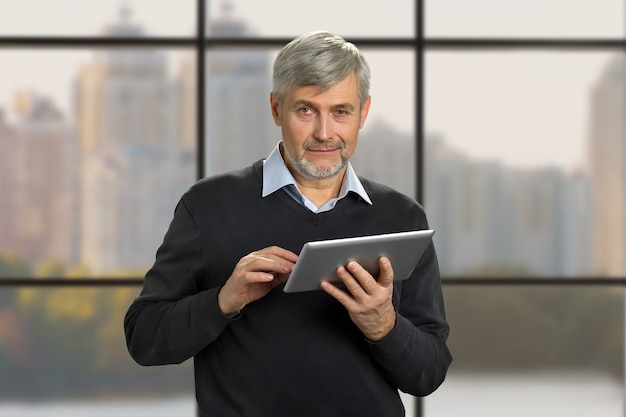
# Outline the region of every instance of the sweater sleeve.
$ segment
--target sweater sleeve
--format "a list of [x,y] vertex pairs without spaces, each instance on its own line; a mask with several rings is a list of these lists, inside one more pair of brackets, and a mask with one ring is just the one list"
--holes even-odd
[[438,266],[434,246],[431,244],[415,269],[411,278],[400,283],[400,302],[396,306],[397,316],[395,328],[381,341],[376,343],[370,341],[370,349],[389,380],[402,391],[417,396],[425,396],[431,393],[443,382],[452,358],[446,344],[449,328],[446,320]]
[[176,208],[174,216],[163,242],[157,253],[155,264],[146,275],[140,296],[133,301],[126,314],[124,324],[127,347],[134,360],[141,365],[155,365],[180,363],[190,358],[217,338],[231,321],[221,313],[217,300],[218,287],[199,292],[197,283],[205,274],[204,270],[203,253],[195,220],[182,199]]

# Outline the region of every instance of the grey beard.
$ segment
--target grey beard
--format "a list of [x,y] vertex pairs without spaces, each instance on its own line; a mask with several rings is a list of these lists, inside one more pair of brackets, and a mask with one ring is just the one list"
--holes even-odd
[[[334,177],[347,165],[348,160],[343,153],[343,146],[340,146],[340,160],[337,164],[325,169],[320,169],[311,162],[306,160],[303,156],[297,159],[293,158],[283,146],[284,156],[291,164],[296,171],[303,177],[313,179],[325,179]],[[312,146],[308,146],[305,144],[302,149],[310,150],[315,148]]]

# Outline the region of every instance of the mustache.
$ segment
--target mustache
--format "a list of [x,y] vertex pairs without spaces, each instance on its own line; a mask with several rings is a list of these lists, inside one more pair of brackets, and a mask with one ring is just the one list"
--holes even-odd
[[337,141],[335,142],[305,142],[302,146],[302,150],[313,151],[322,151],[333,150],[337,149],[342,150],[346,147],[343,141]]

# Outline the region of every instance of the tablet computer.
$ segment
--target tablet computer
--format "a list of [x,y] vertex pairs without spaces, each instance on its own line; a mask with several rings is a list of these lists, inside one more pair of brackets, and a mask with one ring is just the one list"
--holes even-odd
[[379,272],[378,261],[379,257],[385,256],[390,259],[394,273],[394,280],[405,280],[410,276],[432,239],[434,230],[420,230],[347,238],[308,242],[304,245],[284,288],[284,292],[300,292],[321,289],[320,282],[327,281],[340,284],[340,280],[336,273],[337,269],[352,260],[356,261],[376,278]]

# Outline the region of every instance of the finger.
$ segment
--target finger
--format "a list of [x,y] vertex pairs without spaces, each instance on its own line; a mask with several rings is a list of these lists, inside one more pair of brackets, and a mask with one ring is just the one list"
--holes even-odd
[[355,307],[356,301],[349,295],[331,283],[324,280],[321,284],[321,288],[328,294],[334,298],[340,303],[347,309],[350,310]]
[[372,294],[378,289],[378,285],[374,277],[366,270],[361,265],[354,261],[350,261],[346,266],[346,268],[349,273],[354,279],[361,289],[368,294]]
[[279,273],[283,274],[291,272],[293,265],[291,262],[286,262],[280,258],[272,257],[268,257],[258,256],[253,259],[249,263],[247,268],[248,272],[257,272],[261,271],[271,273]]
[[390,260],[386,256],[381,256],[378,261],[380,270],[379,278],[378,276],[378,282],[381,286],[385,287],[389,287],[393,285],[394,275],[393,268]]
[[259,258],[268,259],[277,262],[282,266],[280,271],[275,271],[278,272],[285,273],[289,272],[293,269],[294,265],[298,258],[298,256],[292,252],[277,246],[272,246],[253,253],[251,255],[252,258]]
[[276,275],[272,273],[268,272],[249,272],[244,275],[244,280],[245,284],[252,284],[262,282],[270,282],[274,280]]
[[298,255],[286,249],[282,248],[278,246],[272,246],[261,250],[258,253],[264,256],[269,255],[273,255],[279,258],[292,263],[297,261]]
[[[373,293],[376,285],[377,285],[369,273],[358,264],[352,265],[349,264],[345,267],[339,267],[337,270],[337,275],[345,286],[346,292],[354,300],[359,303],[361,303],[371,295],[369,291]],[[363,278],[363,283],[357,278],[355,274],[359,274],[363,277],[363,273],[369,276],[367,278]],[[347,268],[356,269],[355,273],[353,273]],[[368,283],[366,279],[370,279]]]
[[284,283],[287,281],[290,275],[288,274],[276,274],[271,282],[271,285],[274,287]]

